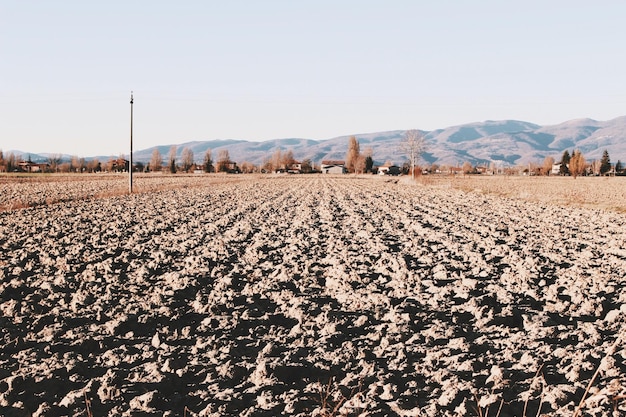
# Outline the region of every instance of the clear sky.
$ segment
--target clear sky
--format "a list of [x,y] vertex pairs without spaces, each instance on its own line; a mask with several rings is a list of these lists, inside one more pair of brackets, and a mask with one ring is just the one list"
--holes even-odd
[[427,130],[486,120],[517,119],[546,125],[584,117],[606,120],[626,114],[626,1],[528,0],[300,0],[106,0],[0,0],[0,149],[73,154],[80,156],[127,154],[130,129],[130,91],[134,91],[134,149],[198,140],[231,139],[262,140],[293,137],[320,139],[369,132],[415,128]]

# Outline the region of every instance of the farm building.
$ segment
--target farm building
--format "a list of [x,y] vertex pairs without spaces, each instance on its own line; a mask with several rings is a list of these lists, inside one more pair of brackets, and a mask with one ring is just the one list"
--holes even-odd
[[397,176],[395,175],[400,175],[401,171],[400,167],[395,165],[389,165],[385,164],[387,165],[379,166],[377,169],[378,174],[381,175],[392,175]]
[[345,161],[341,160],[323,160],[321,163],[321,172],[325,174],[342,174],[346,173]]
[[21,161],[18,165],[20,171],[25,172],[46,172],[50,170],[50,165],[46,163],[36,163],[29,161]]

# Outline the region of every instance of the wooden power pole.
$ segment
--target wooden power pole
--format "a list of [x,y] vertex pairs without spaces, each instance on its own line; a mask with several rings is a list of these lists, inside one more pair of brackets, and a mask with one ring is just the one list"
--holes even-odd
[[133,194],[133,93],[131,90],[130,109],[130,146],[129,167],[129,194]]

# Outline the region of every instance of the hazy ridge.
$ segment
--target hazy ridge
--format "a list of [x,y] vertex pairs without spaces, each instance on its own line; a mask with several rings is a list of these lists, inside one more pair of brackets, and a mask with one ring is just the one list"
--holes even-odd
[[[456,165],[468,161],[474,164],[494,162],[503,166],[540,162],[547,156],[553,156],[557,161],[564,150],[580,149],[588,160],[599,159],[606,148],[613,162],[626,157],[626,115],[607,121],[598,121],[590,119],[575,119],[555,125],[542,126],[524,121],[509,120],[476,122],[423,132],[427,141],[427,150],[423,157],[423,162]],[[262,141],[228,139],[205,141],[199,140],[152,147],[135,151],[134,161],[148,163],[154,150],[158,148],[165,159],[171,147],[175,144],[179,156],[184,148],[191,148],[197,161],[201,161],[206,150],[210,148],[215,158],[220,150],[225,149],[229,151],[231,159],[240,163],[244,161],[261,164],[278,149],[292,150],[296,159],[310,159],[317,163],[325,159],[344,159],[350,134],[325,140],[318,140],[299,138],[287,138]],[[354,134],[359,141],[361,149],[372,148],[375,162],[380,164],[388,160],[400,165],[406,158],[400,148],[405,130],[394,130],[381,132]],[[28,155],[33,160],[45,160],[48,155],[13,151],[17,154]],[[87,157],[108,160],[112,155],[99,155]]]

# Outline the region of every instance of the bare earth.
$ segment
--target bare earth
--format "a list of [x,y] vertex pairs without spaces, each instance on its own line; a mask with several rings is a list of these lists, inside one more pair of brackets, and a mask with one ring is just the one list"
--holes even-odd
[[0,416],[329,416],[333,415],[392,416],[572,416],[584,397],[579,416],[614,416],[626,414],[626,209],[625,182],[620,178],[496,178],[420,179],[417,184],[397,179],[344,176],[203,176],[137,178],[137,194],[124,195],[125,178],[110,176],[0,181]]

